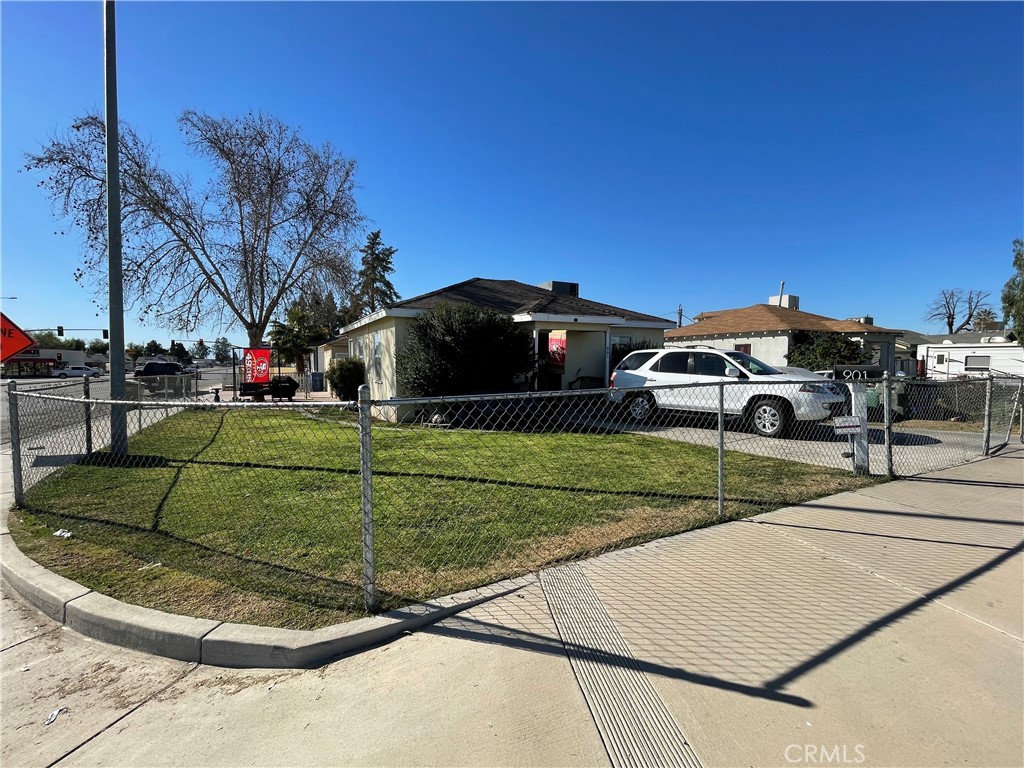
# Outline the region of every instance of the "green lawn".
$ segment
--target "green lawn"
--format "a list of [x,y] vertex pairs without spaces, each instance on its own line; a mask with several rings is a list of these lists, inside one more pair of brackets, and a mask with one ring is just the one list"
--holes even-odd
[[[194,410],[172,415],[131,439],[129,462],[117,467],[101,453],[94,461],[62,468],[28,492],[28,509],[12,517],[11,530],[24,552],[52,569],[118,599],[197,616],[296,628],[320,626],[362,615],[359,439],[350,413],[324,408],[316,417],[300,410]],[[373,433],[375,534],[378,586],[385,609],[531,571],[550,563],[637,543],[716,522],[717,454],[712,448],[629,434],[532,433],[437,429],[376,424]],[[740,517],[876,482],[841,471],[737,453],[728,454],[727,516]],[[70,540],[51,537],[57,527],[74,531]]]

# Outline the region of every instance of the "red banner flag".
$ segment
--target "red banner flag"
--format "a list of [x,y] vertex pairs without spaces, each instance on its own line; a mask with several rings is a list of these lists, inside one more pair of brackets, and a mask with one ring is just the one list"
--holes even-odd
[[270,349],[244,349],[244,350],[243,358],[244,380],[245,383],[269,383],[270,379]]

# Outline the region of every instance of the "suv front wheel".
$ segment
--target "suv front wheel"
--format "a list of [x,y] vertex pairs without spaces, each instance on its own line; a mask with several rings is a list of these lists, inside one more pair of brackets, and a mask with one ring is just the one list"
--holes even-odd
[[776,400],[765,399],[757,402],[751,410],[750,420],[756,433],[766,437],[783,437],[789,432],[791,417],[788,408],[783,404]]

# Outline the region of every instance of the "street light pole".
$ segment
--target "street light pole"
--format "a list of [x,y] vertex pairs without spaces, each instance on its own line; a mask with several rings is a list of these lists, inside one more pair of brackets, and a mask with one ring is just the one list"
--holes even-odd
[[[112,401],[124,401],[126,392],[122,257],[121,206],[118,145],[119,141],[116,74],[116,36],[114,0],[104,0],[105,62],[105,111],[108,277],[110,389]],[[113,456],[127,455],[127,412],[125,406],[117,405],[111,408],[111,449]]]

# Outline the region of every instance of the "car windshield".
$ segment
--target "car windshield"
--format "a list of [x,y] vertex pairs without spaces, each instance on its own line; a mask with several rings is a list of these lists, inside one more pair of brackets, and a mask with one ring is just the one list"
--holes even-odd
[[781,372],[745,353],[736,351],[730,351],[725,354],[753,375],[771,375],[780,373]]

